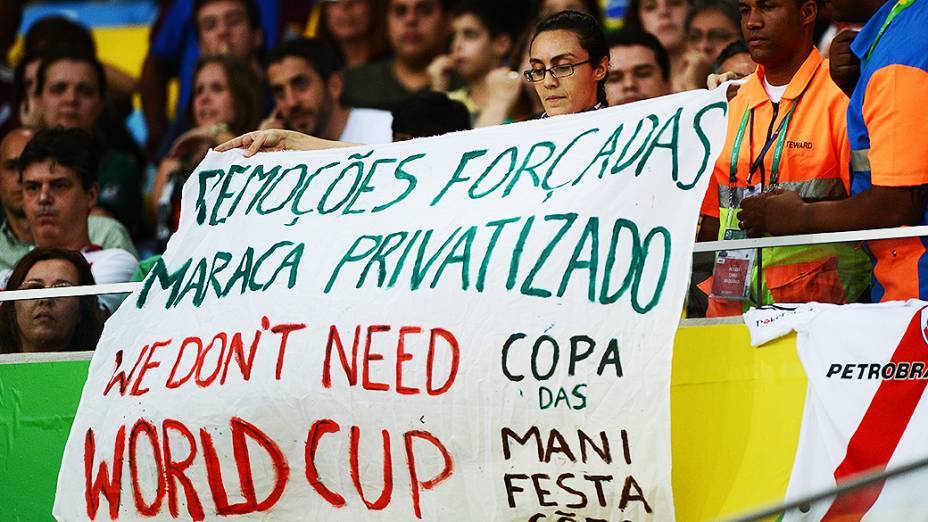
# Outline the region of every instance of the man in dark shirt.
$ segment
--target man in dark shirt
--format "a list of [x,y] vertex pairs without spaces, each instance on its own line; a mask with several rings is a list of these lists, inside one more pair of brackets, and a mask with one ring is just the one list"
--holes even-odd
[[389,0],[387,17],[389,42],[394,55],[387,59],[347,70],[345,74],[345,87],[342,99],[345,106],[364,107],[391,110],[400,102],[411,94],[429,89],[430,79],[426,69],[433,59],[445,50],[449,35],[449,24],[446,0]]

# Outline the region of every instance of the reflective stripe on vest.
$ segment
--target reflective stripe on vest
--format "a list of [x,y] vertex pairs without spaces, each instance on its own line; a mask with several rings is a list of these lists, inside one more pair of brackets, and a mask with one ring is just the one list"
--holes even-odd
[[871,169],[868,155],[871,149],[861,149],[859,150],[852,150],[850,154],[851,168],[852,172],[870,172]]
[[[804,199],[841,199],[847,197],[847,192],[842,181],[835,178],[828,178],[824,179],[814,179],[803,181],[794,181],[780,182],[777,187],[797,193]],[[721,209],[727,207],[729,201],[733,201],[736,207],[740,207],[746,187],[734,187],[733,199],[728,199],[731,188],[727,185],[719,184],[719,205]]]

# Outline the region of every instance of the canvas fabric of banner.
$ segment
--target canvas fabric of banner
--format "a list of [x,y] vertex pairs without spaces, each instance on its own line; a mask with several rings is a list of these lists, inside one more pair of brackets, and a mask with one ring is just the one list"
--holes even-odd
[[687,288],[698,209],[726,131],[725,89],[686,93],[628,106],[380,146],[242,156],[241,151],[209,154],[184,187],[181,224],[161,262],[108,322],[92,363],[60,469],[54,512],[58,520],[143,520],[176,516],[193,519],[354,521],[421,520],[672,520],[669,382],[673,339]]

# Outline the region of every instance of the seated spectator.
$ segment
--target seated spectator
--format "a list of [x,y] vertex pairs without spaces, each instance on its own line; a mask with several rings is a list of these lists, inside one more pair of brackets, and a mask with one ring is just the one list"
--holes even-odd
[[[68,297],[7,301],[0,303],[0,353],[26,353],[94,350],[102,332],[103,320],[97,297],[92,295],[77,297]],[[9,279],[8,289],[13,290],[39,289],[89,285],[95,284],[90,265],[80,253],[56,248],[37,248],[28,254],[16,265]]]
[[195,73],[193,98],[187,117],[194,122],[195,127],[177,139],[171,153],[160,162],[152,190],[152,197],[156,218],[155,234],[159,251],[163,251],[171,234],[176,231],[179,221],[180,202],[183,185],[210,148],[232,137],[257,128],[260,121],[263,101],[259,80],[248,64],[230,55],[215,55],[200,58]]
[[430,91],[413,95],[398,105],[393,114],[392,129],[394,142],[424,137],[436,136],[451,132],[471,129],[470,116],[465,106],[461,103],[451,99],[443,93]]
[[746,77],[754,72],[757,68],[757,64],[752,58],[745,43],[740,40],[730,44],[723,49],[716,60],[715,71],[716,74],[722,74],[727,72],[734,73],[728,78],[737,80]]
[[448,12],[448,0],[387,0],[387,29],[388,41],[394,56],[390,58],[347,70],[344,75],[343,104],[352,107],[365,107],[392,111],[398,103],[413,93],[429,89],[431,82],[427,69],[432,60],[444,50],[449,33]]
[[102,159],[98,176],[100,187],[97,212],[115,217],[132,232],[138,232],[141,206],[141,170],[136,157],[125,151],[112,147],[100,130],[106,87],[102,65],[93,57],[63,49],[51,50],[43,57],[37,73],[36,89],[43,128],[79,128],[95,135],[94,145]]
[[[115,248],[105,249],[92,243],[89,236],[88,217],[96,201],[99,188],[97,181],[98,159],[93,136],[80,128],[55,128],[41,131],[27,144],[20,157],[20,167],[23,191],[23,206],[36,246],[80,251],[91,265],[95,280],[101,284],[127,282],[137,264],[136,258],[127,251]],[[118,306],[122,296],[110,294],[100,299],[110,313]]]
[[383,0],[336,0],[322,3],[321,19],[317,36],[338,51],[344,59],[346,67],[355,67],[380,60],[385,57],[387,49],[384,6]]
[[[177,137],[189,128],[190,122],[184,118],[192,96],[194,69],[199,56],[226,53],[234,55],[252,64],[256,74],[260,74],[261,49],[271,48],[278,43],[281,0],[176,0],[163,3],[151,32],[148,51],[143,64],[140,83],[140,92],[148,136],[145,150],[157,159],[164,155]],[[167,115],[168,83],[174,76],[178,79],[179,90],[174,112],[176,120],[170,127]]]
[[269,54],[266,76],[275,104],[275,111],[269,119],[262,123],[261,128],[282,128],[296,131],[325,139],[367,144],[387,143],[391,141],[390,123],[392,118],[389,112],[366,108],[355,108],[345,105],[340,101],[345,85],[339,57],[333,49],[323,42],[303,39],[283,43]]
[[[433,90],[448,93],[449,98],[461,102],[468,108],[475,126],[480,127],[527,119],[531,114],[531,104],[522,93],[519,74],[504,66],[512,52],[513,36],[512,27],[521,25],[507,4],[489,0],[465,0],[454,8],[451,15],[452,37],[450,53],[438,56],[429,67]],[[466,83],[459,89],[448,92],[453,73]]]
[[[33,131],[25,128],[11,130],[0,142],[0,204],[3,208],[3,218],[0,222],[0,271],[12,269],[17,262],[34,247],[31,230],[24,211],[19,163],[21,153],[33,136]],[[104,248],[121,248],[135,255],[135,249],[127,230],[117,221],[111,217],[91,215],[88,221],[89,234],[92,243],[100,245]]]
[[38,95],[35,90],[35,86],[38,69],[45,51],[25,51],[14,69],[13,84],[13,106],[20,125],[25,128],[36,129],[42,125],[42,118],[39,108]]
[[22,17],[22,5],[20,1],[8,1],[0,2],[0,140],[17,125],[17,120],[14,102],[15,98],[14,91],[14,74],[8,62],[9,52],[16,40],[16,36]]
[[[716,164],[712,183],[703,207],[700,240],[721,240],[745,238],[748,229],[741,227],[742,213],[752,194],[783,190],[809,201],[848,199],[850,191],[847,109],[848,99],[829,76],[828,67],[811,40],[817,11],[817,0],[771,4],[763,0],[743,0],[740,4],[742,32],[748,36],[748,49],[758,65],[756,72],[749,75],[729,104],[727,140]],[[720,253],[712,279],[702,286],[710,296],[708,316],[739,315],[750,304],[792,303],[812,301],[841,304],[857,301],[868,287],[870,264],[860,245],[851,242],[822,245],[762,249],[756,260],[735,258],[737,253]],[[721,284],[735,278],[737,273],[743,274],[737,285]],[[753,282],[737,265],[749,265],[746,274],[755,274]],[[776,219],[793,219],[787,213]],[[744,292],[746,281],[750,291]]]
[[601,108],[608,105],[605,92],[605,81],[609,66],[609,48],[601,26],[592,16],[574,11],[563,11],[548,16],[539,22],[529,47],[531,68],[523,72],[526,80],[534,84],[536,92],[545,110],[543,117],[578,113]]
[[739,14],[730,0],[698,0],[691,9],[686,21],[685,27],[687,43],[687,49],[683,57],[680,73],[674,77],[674,92],[679,92],[702,88],[708,75],[713,72],[713,66],[722,50],[729,44],[741,39]]
[[672,86],[680,80],[676,79],[683,74],[684,66],[684,55],[686,51],[686,30],[685,25],[690,4],[689,0],[629,0],[626,10],[624,29],[643,31],[655,35],[670,56]]
[[32,237],[23,207],[23,200],[18,162],[20,153],[32,137],[32,132],[27,129],[13,129],[0,142],[0,204],[3,210],[4,218],[0,227],[0,270],[9,270],[30,250]]
[[622,30],[609,36],[608,41],[610,48],[610,67],[605,86],[609,105],[619,105],[662,96],[670,93],[670,67],[669,56],[655,36],[641,31]]
[[[25,54],[34,53],[42,53],[52,49],[61,48],[91,56],[97,56],[96,44],[90,31],[82,25],[64,16],[48,16],[33,22],[24,38],[23,46]],[[124,118],[132,111],[132,97],[137,89],[137,82],[133,76],[116,66],[108,63],[103,63],[106,81],[106,91],[113,103],[114,109]]]

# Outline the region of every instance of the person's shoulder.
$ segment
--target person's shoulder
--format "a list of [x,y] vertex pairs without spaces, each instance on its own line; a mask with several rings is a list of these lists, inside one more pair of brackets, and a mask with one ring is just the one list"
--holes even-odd
[[349,68],[344,71],[344,76],[346,81],[357,79],[365,79],[382,77],[390,75],[392,61],[389,58],[376,61],[360,65]]
[[371,108],[351,108],[351,115],[361,121],[375,124],[382,123],[391,124],[393,119],[393,114],[389,111]]

